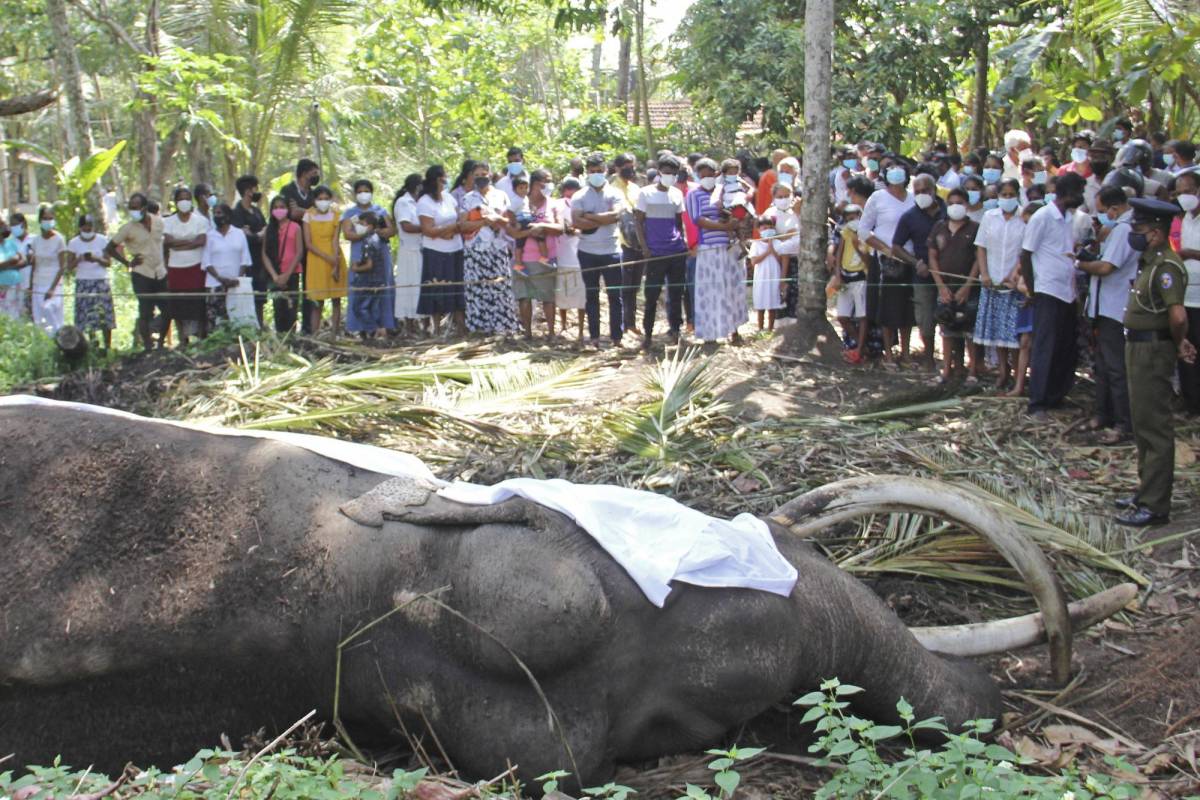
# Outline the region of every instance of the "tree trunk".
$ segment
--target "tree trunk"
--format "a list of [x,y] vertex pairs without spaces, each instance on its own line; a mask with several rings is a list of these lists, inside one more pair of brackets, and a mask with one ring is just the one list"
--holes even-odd
[[947,141],[948,151],[952,153],[958,152],[959,149],[958,145],[957,134],[954,117],[951,108],[949,99],[943,104],[942,111],[942,118],[946,128],[947,134]]
[[645,0],[637,0],[636,32],[638,64],[638,76],[639,94],[646,139],[647,159],[654,157],[654,143],[652,122],[649,111],[648,87],[647,83],[644,54],[644,44]]
[[987,127],[988,105],[988,80],[990,39],[987,27],[983,24],[980,28],[980,37],[976,44],[974,74],[974,82],[972,102],[972,125],[970,137],[970,146],[974,148],[986,144],[988,140]]
[[[75,148],[81,163],[89,157],[95,149],[88,120],[84,98],[80,67],[74,41],[71,33],[65,0],[47,0],[46,8],[56,42],[54,55],[67,99],[71,130],[74,135]],[[98,184],[88,191],[89,211],[96,217],[100,231],[106,229],[106,219]]]
[[592,99],[596,108],[602,108],[607,104],[602,96],[602,53],[603,47],[601,42],[597,42],[593,47],[592,54],[592,80],[591,85],[593,93]]
[[630,3],[626,2],[621,13],[621,27],[619,33],[619,47],[617,77],[617,101],[622,107],[626,119],[629,119],[629,96],[631,80],[631,65],[632,33],[629,23],[629,13]]
[[805,161],[803,173],[804,202],[801,210],[800,251],[798,262],[799,299],[798,322],[812,327],[826,322],[824,288],[826,271],[827,221],[830,204],[828,175],[830,167],[831,89],[834,11],[834,0],[807,0],[805,11],[805,72],[804,79]]

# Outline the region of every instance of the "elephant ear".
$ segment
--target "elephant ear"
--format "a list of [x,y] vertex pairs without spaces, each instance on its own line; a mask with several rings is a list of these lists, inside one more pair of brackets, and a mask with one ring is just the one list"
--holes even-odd
[[364,494],[341,505],[339,510],[352,520],[368,527],[381,528],[388,519],[416,524],[440,526],[454,526],[502,523],[532,524],[543,516],[537,512],[540,508],[516,497],[494,505],[469,505],[437,496],[437,486],[420,478],[396,477],[383,482]]
[[396,477],[383,482],[364,494],[340,506],[340,511],[354,521],[369,527],[379,528],[383,526],[385,518],[402,515],[407,508],[424,504],[435,491],[437,487],[422,478]]

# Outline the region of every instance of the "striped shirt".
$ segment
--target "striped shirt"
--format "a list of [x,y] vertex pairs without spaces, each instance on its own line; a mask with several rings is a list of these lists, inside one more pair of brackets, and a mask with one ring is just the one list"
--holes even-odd
[[[715,221],[719,221],[719,209],[710,202],[713,192],[698,186],[688,193],[685,199],[686,209],[689,217],[693,220],[707,219]],[[710,229],[698,226],[700,246],[729,245],[729,237],[725,231]]]

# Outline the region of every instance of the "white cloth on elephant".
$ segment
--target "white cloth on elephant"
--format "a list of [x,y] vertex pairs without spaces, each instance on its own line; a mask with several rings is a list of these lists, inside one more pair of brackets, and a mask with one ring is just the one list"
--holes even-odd
[[726,521],[703,514],[662,495],[610,485],[577,484],[559,479],[541,480],[518,477],[488,487],[459,481],[439,490],[438,495],[464,504],[489,505],[519,496],[567,515],[588,532],[629,574],[652,603],[661,608],[671,590],[670,581],[675,580],[699,586],[755,589],[789,596],[799,574],[778,550],[765,522],[747,513]]
[[146,417],[89,404],[53,400],[26,395],[0,396],[0,406],[44,405],[171,425],[213,434],[277,440],[362,469],[391,476],[420,478],[440,487],[439,496],[471,505],[492,505],[517,495],[568,516],[586,531],[621,565],[653,604],[663,606],[673,580],[705,587],[754,589],[789,596],[799,574],[779,552],[765,522],[747,513],[728,521],[711,517],[658,494],[608,485],[575,484],[564,480],[510,479],[490,487],[462,482],[450,484],[436,477],[418,457],[382,448],[314,435],[272,431],[240,430]]

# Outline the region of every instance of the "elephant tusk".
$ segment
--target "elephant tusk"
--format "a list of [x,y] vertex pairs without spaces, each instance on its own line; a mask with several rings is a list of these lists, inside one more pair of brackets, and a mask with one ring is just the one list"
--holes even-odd
[[[1036,612],[1027,615],[980,623],[946,626],[909,628],[911,633],[926,649],[940,654],[964,657],[985,655],[1023,648],[1046,640],[1042,614]],[[1115,614],[1127,606],[1138,595],[1138,587],[1131,583],[1123,583],[1073,603],[1067,607],[1073,631],[1082,630]]]
[[918,513],[944,518],[978,534],[991,544],[1021,576],[1038,605],[1050,651],[1053,678],[1062,686],[1069,682],[1072,631],[1065,597],[1050,565],[1040,548],[1018,530],[1014,523],[981,500],[959,487],[929,479],[905,476],[864,476],[847,479],[823,486],[791,500],[775,511],[770,519],[802,537],[815,537],[835,523],[874,513]]

